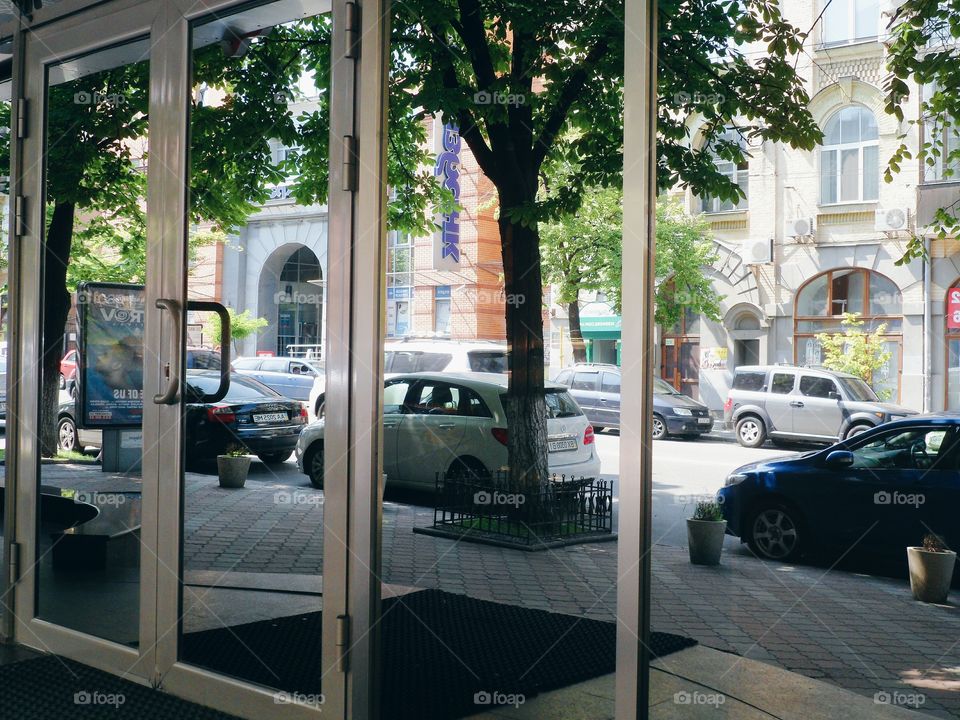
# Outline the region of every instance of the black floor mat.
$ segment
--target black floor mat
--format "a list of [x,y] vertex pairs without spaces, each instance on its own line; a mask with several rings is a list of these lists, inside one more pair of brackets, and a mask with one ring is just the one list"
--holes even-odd
[[[385,720],[458,718],[488,709],[486,700],[508,702],[512,694],[527,697],[615,671],[615,624],[480,600],[436,590],[426,590],[384,601],[381,627],[383,645],[382,716]],[[184,638],[184,661],[253,682],[305,694],[319,693],[321,613],[312,613],[188,634]],[[654,632],[651,642],[652,653],[659,657],[697,644],[691,638]]]
[[0,666],[0,719],[5,720],[118,720],[122,718],[136,718],[142,720],[236,720],[232,716],[200,706],[73,661],[51,655]]

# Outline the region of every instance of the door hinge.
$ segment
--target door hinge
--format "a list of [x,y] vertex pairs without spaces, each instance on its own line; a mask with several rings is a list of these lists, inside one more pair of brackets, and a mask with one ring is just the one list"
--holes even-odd
[[357,141],[355,136],[343,136],[342,177],[342,190],[350,192],[357,190],[358,182],[358,164]]
[[27,137],[27,113],[29,100],[23,98],[19,98],[17,104],[17,139],[23,139]]
[[356,59],[359,55],[360,23],[360,8],[356,2],[346,2],[345,7],[345,49],[344,54],[345,58]]
[[19,237],[25,234],[24,219],[24,201],[23,196],[19,195],[14,197],[13,215],[14,223],[13,232],[15,236]]
[[11,543],[10,548],[9,577],[9,585],[12,586],[18,582],[19,578],[20,556],[20,543]]
[[349,615],[342,614],[337,616],[336,638],[337,658],[337,670],[340,672],[346,672],[348,665],[348,660],[349,624]]

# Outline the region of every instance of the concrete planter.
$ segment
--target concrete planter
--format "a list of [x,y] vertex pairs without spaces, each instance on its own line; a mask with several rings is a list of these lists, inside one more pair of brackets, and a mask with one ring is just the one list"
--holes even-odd
[[240,488],[244,487],[251,462],[250,456],[239,456],[219,455],[217,459],[219,483],[222,488]]
[[949,592],[957,553],[953,551],[937,552],[926,550],[922,547],[908,547],[907,552],[911,589],[915,598],[920,601],[930,603],[942,603],[946,601]]
[[690,562],[693,564],[714,566],[719,564],[723,547],[726,525],[726,520],[715,521],[687,519],[687,528]]

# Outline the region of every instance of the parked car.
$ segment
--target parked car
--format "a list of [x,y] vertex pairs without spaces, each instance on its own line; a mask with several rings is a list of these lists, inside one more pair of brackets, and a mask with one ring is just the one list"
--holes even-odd
[[323,388],[325,375],[323,363],[318,360],[308,360],[300,358],[266,356],[268,357],[248,357],[238,358],[231,363],[235,372],[254,378],[286,397],[307,402],[317,382]]
[[881,401],[869,385],[859,378],[849,374],[820,369],[776,365],[772,366],[742,366],[735,369],[731,390],[724,406],[725,419],[735,427],[737,440],[745,447],[760,447],[768,437],[776,443],[795,441],[833,442],[839,439],[853,437],[882,423],[916,414],[913,410],[891,403]]
[[[572,395],[598,432],[606,428],[620,428],[620,399],[621,371],[617,365],[581,363],[561,371],[554,380],[569,387]],[[697,437],[712,430],[713,420],[707,406],[679,392],[660,378],[654,378],[654,398],[653,439],[662,439],[671,435]]]
[[[255,379],[232,373],[229,392],[224,399],[215,403],[199,402],[200,395],[213,393],[219,388],[220,374],[213,371],[188,371],[186,379],[185,452],[188,461],[211,460],[233,445],[243,446],[266,463],[284,462],[290,456],[296,445],[301,430],[307,421],[307,413],[302,403],[284,398]],[[88,447],[100,448],[102,444],[101,429],[88,429],[78,425],[75,401],[66,401],[58,407],[57,443],[62,450],[82,450]]]
[[[386,342],[384,372],[387,377],[401,373],[426,372],[447,372],[468,373],[472,372],[495,373],[507,373],[507,348],[505,344],[493,341],[459,341],[439,339],[426,340],[406,339]],[[316,418],[322,417],[325,398],[325,387],[323,383],[316,383],[310,395],[308,406]]]
[[960,524],[955,520],[960,498],[960,413],[946,413],[911,417],[881,425],[826,448],[745,465],[733,471],[718,494],[729,533],[739,538],[761,557],[777,560],[792,560],[815,548],[834,547],[845,551],[853,548],[876,549],[902,558],[905,546],[917,544],[928,531],[943,535],[949,547],[960,547]]
[[[384,416],[383,465],[389,484],[434,489],[438,474],[461,477],[488,477],[507,465],[507,423],[501,400],[506,391],[507,379],[504,374],[431,372],[398,375],[386,381],[384,392]],[[578,478],[594,478],[600,473],[600,460],[596,450],[593,427],[564,386],[547,382],[546,391],[549,470],[555,474]],[[303,429],[296,451],[298,465],[316,487],[323,485],[324,423],[323,417]]]
[[59,386],[61,390],[66,390],[73,398],[76,394],[76,385],[78,365],[77,360],[77,350],[74,349],[67,352],[60,361],[59,378]]

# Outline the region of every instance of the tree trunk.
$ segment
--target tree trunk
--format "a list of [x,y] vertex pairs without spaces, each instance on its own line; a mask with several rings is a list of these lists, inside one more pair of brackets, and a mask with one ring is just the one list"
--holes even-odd
[[587,361],[586,350],[586,346],[582,335],[579,302],[578,298],[572,302],[568,304],[568,320],[570,340],[572,345],[574,363],[583,363]]
[[40,452],[43,457],[54,457],[57,452],[57,438],[56,427],[59,398],[59,373],[60,361],[63,356],[63,342],[66,322],[71,304],[70,295],[66,288],[66,273],[70,257],[75,209],[73,203],[57,203],[54,208],[47,231],[44,247],[42,331],[41,422],[39,430]]
[[[506,334],[509,347],[509,385],[504,409],[508,425],[508,450],[511,485],[536,498],[549,486],[547,455],[547,420],[544,393],[544,361],[541,272],[539,246],[539,234],[536,228],[525,227],[511,222],[503,211],[503,207],[516,207],[519,203],[505,205],[501,194],[501,212],[499,222],[504,270]],[[528,496],[526,503],[530,511],[535,503]]]

